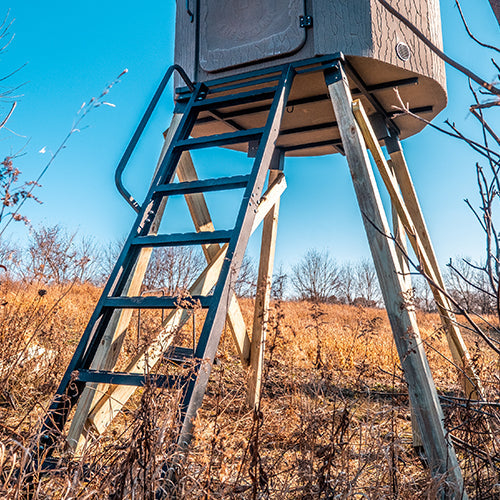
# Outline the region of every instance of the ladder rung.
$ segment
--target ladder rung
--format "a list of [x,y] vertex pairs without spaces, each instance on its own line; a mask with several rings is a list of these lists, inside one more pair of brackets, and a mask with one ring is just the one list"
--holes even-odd
[[206,98],[200,101],[196,101],[193,105],[193,107],[200,111],[212,109],[219,109],[223,107],[228,107],[257,102],[266,100],[273,99],[276,93],[277,87],[266,87],[260,89],[252,90],[245,92],[210,98]]
[[190,150],[197,149],[220,146],[242,143],[258,139],[262,136],[264,129],[262,128],[255,128],[253,129],[245,130],[229,133],[217,134],[210,136],[206,136],[179,141],[176,144],[176,148],[180,148],[182,150]]
[[177,246],[205,244],[220,243],[224,243],[229,241],[233,233],[233,230],[219,230],[215,231],[210,231],[168,234],[164,235],[144,236],[134,238],[132,244],[137,246],[152,247]]
[[75,380],[88,383],[98,383],[118,385],[139,386],[143,386],[149,384],[158,387],[166,387],[170,388],[177,387],[181,387],[186,382],[186,378],[173,375],[163,375],[147,374],[120,372],[116,372],[100,370],[91,370],[79,369]]
[[166,297],[151,296],[145,297],[141,296],[125,297],[108,297],[104,303],[104,307],[120,309],[175,309],[179,308],[184,309],[192,309],[200,306],[204,308],[210,307],[212,300],[212,296],[207,296],[195,295],[197,296],[185,297],[180,296],[174,297]]
[[203,192],[227,190],[233,189],[244,188],[248,183],[250,176],[248,175],[214,178],[210,179],[159,185],[155,190],[155,194],[172,195],[187,194]]
[[183,364],[194,360],[194,353],[193,349],[185,347],[177,346],[170,346],[167,350],[163,355],[163,359],[169,362],[176,364]]

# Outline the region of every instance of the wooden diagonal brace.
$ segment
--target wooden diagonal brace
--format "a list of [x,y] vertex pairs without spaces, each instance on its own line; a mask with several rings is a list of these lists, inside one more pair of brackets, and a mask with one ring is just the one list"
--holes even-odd
[[[125,334],[133,314],[132,309],[126,310],[115,310],[107,327],[100,345],[90,366],[91,370],[110,370],[114,368],[123,344]],[[80,397],[68,433],[67,441],[70,448],[75,449],[79,445],[88,415],[96,401],[96,396],[103,393],[106,389],[106,385],[93,383],[87,384]],[[152,248],[142,248],[140,252],[135,265],[124,287],[123,294],[129,296],[135,296],[139,295],[152,252]],[[153,176],[154,179],[174,134],[178,127],[182,118],[181,114],[175,114],[169,128],[169,132],[165,138],[164,145]],[[166,197],[159,208],[149,234],[157,234],[166,205],[167,199]]]
[[[91,369],[110,370],[114,368],[123,344],[125,334],[133,314],[133,310],[116,310],[109,324],[91,365]],[[74,449],[82,443],[81,436],[86,434],[86,421],[89,414],[97,404],[97,397],[106,392],[107,386],[103,384],[87,384],[80,398],[72,420],[67,439],[69,446]],[[244,366],[248,365],[250,354],[250,342],[244,321],[236,297],[231,296],[228,311],[230,329],[234,339],[237,351]],[[135,266],[124,288],[124,295],[131,296],[136,296],[140,294],[143,281],[152,253],[152,248],[142,248],[139,255]],[[185,196],[197,231],[213,231],[214,229],[203,194],[199,193]],[[187,181],[196,180],[197,176],[189,152],[184,152],[180,159],[176,171],[180,181]],[[182,114],[174,114],[171,124],[165,135],[164,143],[153,177],[155,177],[171,142],[173,136],[182,118]],[[168,200],[166,196],[157,212],[150,234],[157,234]],[[203,250],[209,264],[218,255],[220,247],[217,243],[212,245],[203,245]]]
[[[187,311],[175,311],[166,318],[162,331],[154,341],[149,346],[138,353],[127,367],[126,371],[140,373],[153,367],[170,344],[174,334],[189,317]],[[111,386],[108,390],[99,400],[90,414],[88,420],[89,429],[102,433],[136,390],[136,387],[124,386]],[[224,258],[227,245],[218,250],[211,262],[192,286],[188,292],[192,295],[203,295],[209,292],[217,281]],[[280,173],[261,198],[252,229],[252,234],[268,213],[279,200],[286,187],[286,183],[284,175]],[[244,323],[241,327],[235,326],[234,320],[241,312],[234,294],[229,305],[228,317],[233,318],[234,338],[239,353],[250,353],[250,343]]]
[[[164,321],[161,332],[152,343],[138,352],[123,371],[133,373],[149,373],[154,366],[160,359],[171,343],[176,333],[187,321],[191,315],[189,311],[178,309],[171,312]],[[106,393],[98,400],[88,418],[88,424],[93,431],[102,433],[136,390],[136,386],[110,386]],[[217,281],[223,263],[227,248],[227,244],[220,248],[215,257],[189,289],[189,295],[207,295]]]
[[[244,320],[237,300],[233,293],[230,298],[230,305],[228,309],[228,322],[237,352],[244,367],[248,366],[250,355],[250,343]],[[214,226],[203,193],[196,193],[184,196],[197,232],[204,231],[214,231]],[[177,176],[180,182],[197,181],[198,177],[190,154],[186,152],[180,158],[176,171]],[[208,263],[210,263],[218,253],[221,245],[217,244],[202,245],[202,249]]]

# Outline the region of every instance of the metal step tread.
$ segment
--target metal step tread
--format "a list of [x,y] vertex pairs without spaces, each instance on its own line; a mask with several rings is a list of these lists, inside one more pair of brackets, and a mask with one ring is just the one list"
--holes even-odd
[[229,107],[271,99],[273,99],[277,90],[277,86],[270,86],[259,89],[255,89],[244,92],[233,93],[221,96],[209,98],[209,97],[195,102],[192,107],[199,111],[214,109],[219,109],[223,107]]
[[193,309],[198,307],[207,308],[211,306],[213,296],[206,296],[197,295],[188,297],[178,296],[160,296],[162,297],[153,296],[109,297],[104,300],[104,307],[120,309],[175,309],[179,308],[184,309]]
[[217,230],[215,231],[208,231],[181,233],[176,233],[160,235],[143,236],[135,237],[131,244],[137,246],[152,247],[177,246],[219,243],[225,243],[229,241],[233,234],[233,230]]
[[197,138],[193,138],[177,141],[174,147],[184,150],[189,150],[206,148],[220,146],[242,143],[258,139],[264,134],[264,128],[255,128],[246,130],[221,134],[216,134],[209,136],[204,136]]
[[195,359],[194,356],[194,350],[191,348],[180,346],[170,346],[163,355],[163,359],[169,362],[176,364],[182,364],[187,362],[191,362]]
[[191,181],[167,184],[162,184],[156,187],[154,194],[173,195],[198,193],[203,192],[228,190],[242,188],[246,187],[250,178],[250,175],[239,175],[237,176],[232,176]]
[[118,385],[138,386],[151,385],[158,387],[181,387],[186,381],[185,377],[173,375],[142,374],[138,373],[118,372],[103,370],[93,370],[81,369],[74,372],[76,375],[75,380],[88,383],[100,383]]

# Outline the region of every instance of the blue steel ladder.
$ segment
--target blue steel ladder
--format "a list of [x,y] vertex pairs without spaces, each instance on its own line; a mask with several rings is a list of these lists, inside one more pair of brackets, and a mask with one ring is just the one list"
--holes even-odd
[[[217,283],[211,295],[194,297],[182,303],[187,309],[196,303],[207,309],[206,318],[194,351],[173,347],[167,351],[173,362],[196,359],[191,375],[184,382],[180,404],[178,449],[184,451],[190,440],[194,418],[202,402],[225,322],[231,290],[241,265],[256,213],[256,209],[274,153],[282,117],[295,73],[291,65],[280,68],[273,85],[210,98],[210,90],[203,84],[189,84],[190,94],[184,105],[183,115],[154,178],[144,203],[141,208],[118,181],[119,189],[138,213],[129,235],[56,393],[43,425],[38,451],[38,457],[50,457],[69,417],[71,409],[76,405],[86,385],[92,383],[139,386],[149,383],[162,387],[179,387],[179,377],[172,375],[153,375],[91,369],[92,362],[114,311],[122,309],[174,309],[179,307],[178,297],[126,296],[126,284],[138,260],[141,249],[185,245],[202,245],[216,243],[228,243],[227,251]],[[170,234],[151,234],[151,228],[162,203],[167,197],[176,194],[188,194],[238,188],[245,188],[234,229]],[[259,144],[251,171],[248,175],[174,183],[176,168],[182,153],[190,150],[250,142]],[[199,114],[204,110],[216,116],[218,109],[267,100],[272,102],[264,127],[190,139],[190,134]],[[181,67],[170,67],[127,149],[117,171],[119,178],[173,70],[178,70],[185,77]]]

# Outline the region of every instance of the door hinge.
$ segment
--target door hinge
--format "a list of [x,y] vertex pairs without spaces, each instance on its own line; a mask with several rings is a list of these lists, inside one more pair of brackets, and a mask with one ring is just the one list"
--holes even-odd
[[303,15],[299,16],[300,27],[303,28],[305,28],[312,27],[313,23],[313,20],[312,16],[308,15]]

